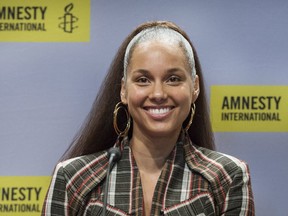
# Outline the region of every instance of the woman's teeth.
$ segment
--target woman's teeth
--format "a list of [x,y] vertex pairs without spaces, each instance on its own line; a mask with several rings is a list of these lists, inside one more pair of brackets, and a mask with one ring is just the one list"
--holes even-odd
[[170,111],[170,108],[161,108],[159,109],[149,109],[149,112],[153,114],[164,114]]

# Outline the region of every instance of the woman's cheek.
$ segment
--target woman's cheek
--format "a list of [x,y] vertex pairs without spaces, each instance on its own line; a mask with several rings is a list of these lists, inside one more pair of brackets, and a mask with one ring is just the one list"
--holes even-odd
[[129,87],[127,94],[128,92],[127,97],[128,101],[131,101],[129,102],[135,104],[139,104],[143,103],[148,96],[149,93],[148,93],[147,89],[136,87],[131,87],[130,89]]

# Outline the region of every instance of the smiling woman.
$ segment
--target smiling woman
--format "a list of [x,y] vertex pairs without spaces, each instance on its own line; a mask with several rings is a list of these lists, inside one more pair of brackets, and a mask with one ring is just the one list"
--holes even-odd
[[[44,205],[42,215],[110,215],[254,215],[254,205],[249,172],[246,163],[235,158],[214,151],[213,137],[206,105],[205,92],[202,73],[197,54],[188,36],[177,26],[170,22],[149,22],[141,25],[128,36],[118,51],[90,113],[83,127],[56,168]],[[106,151],[113,146],[120,150]],[[114,166],[113,159],[116,155],[117,161]]]
[[162,145],[161,142],[166,143],[167,149],[168,155],[174,146],[178,138],[184,121],[187,117],[190,110],[191,104],[195,102],[199,92],[198,77],[193,79],[190,70],[186,67],[187,63],[186,57],[181,49],[178,45],[160,41],[158,40],[142,43],[135,48],[132,55],[125,80],[122,82],[121,99],[124,104],[127,104],[128,109],[133,119],[133,135],[131,139],[131,144],[139,136],[144,136],[150,140],[154,137],[160,137],[162,141],[155,142],[151,147],[152,149],[155,145]]

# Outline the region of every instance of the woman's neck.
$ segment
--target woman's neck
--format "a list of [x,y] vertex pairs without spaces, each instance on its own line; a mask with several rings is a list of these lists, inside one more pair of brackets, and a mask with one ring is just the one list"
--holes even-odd
[[167,158],[173,149],[178,139],[178,135],[173,137],[153,137],[153,138],[142,135],[138,136],[134,134],[133,135],[130,141],[130,145],[139,170],[146,173],[155,173],[161,171],[165,163]]

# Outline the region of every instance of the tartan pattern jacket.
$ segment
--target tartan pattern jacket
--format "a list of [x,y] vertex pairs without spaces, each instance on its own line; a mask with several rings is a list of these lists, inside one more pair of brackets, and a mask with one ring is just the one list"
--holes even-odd
[[[251,216],[255,215],[254,210],[254,204],[251,186],[249,171],[246,163],[233,157],[193,145],[189,138],[185,138],[178,142],[168,158],[166,162],[156,185],[152,203],[151,215],[169,215],[167,216],[186,215],[210,216],[218,215],[247,215]],[[107,151],[98,153],[74,158],[60,163],[56,166],[52,180],[43,206],[42,215],[60,216],[65,215],[69,216],[84,215],[101,215],[104,195],[103,192],[108,163]],[[122,151],[122,158],[113,168],[110,175],[108,200],[107,215],[123,216],[132,215],[143,215],[143,197],[140,174],[130,148],[128,139],[124,139],[121,145]]]

